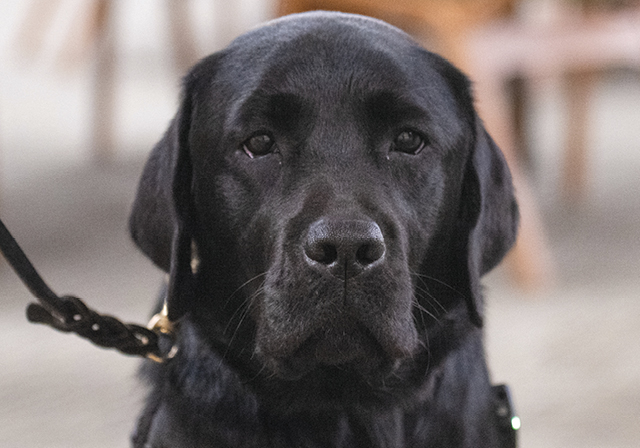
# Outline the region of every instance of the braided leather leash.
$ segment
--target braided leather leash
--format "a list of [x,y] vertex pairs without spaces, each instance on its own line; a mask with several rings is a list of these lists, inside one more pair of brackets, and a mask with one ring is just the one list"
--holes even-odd
[[85,305],[81,299],[73,296],[59,296],[52,291],[36,270],[2,221],[0,219],[0,250],[10,265],[33,295],[38,299],[39,303],[30,303],[27,309],[27,317],[30,322],[46,324],[60,331],[74,333],[103,348],[113,348],[124,354],[145,357],[161,362],[174,356],[176,351],[173,341],[173,328],[167,317],[165,306],[162,312],[154,316],[146,327],[134,324],[126,324],[114,317],[98,313]]

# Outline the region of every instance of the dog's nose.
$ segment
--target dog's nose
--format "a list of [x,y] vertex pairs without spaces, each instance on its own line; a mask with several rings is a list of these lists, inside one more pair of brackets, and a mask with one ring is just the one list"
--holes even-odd
[[323,218],[313,223],[309,229],[304,247],[304,253],[310,263],[327,270],[336,277],[345,279],[356,276],[382,259],[386,249],[382,232],[379,226],[374,221],[360,220],[330,219]]

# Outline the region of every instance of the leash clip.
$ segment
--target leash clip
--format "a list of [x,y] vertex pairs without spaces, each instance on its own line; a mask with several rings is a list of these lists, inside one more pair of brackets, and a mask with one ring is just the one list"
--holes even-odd
[[160,313],[155,314],[150,320],[147,326],[148,329],[159,335],[167,336],[171,340],[172,345],[166,356],[160,357],[153,353],[148,353],[146,357],[158,363],[162,363],[174,357],[178,351],[178,347],[175,341],[175,324],[168,319],[168,308],[166,300]]

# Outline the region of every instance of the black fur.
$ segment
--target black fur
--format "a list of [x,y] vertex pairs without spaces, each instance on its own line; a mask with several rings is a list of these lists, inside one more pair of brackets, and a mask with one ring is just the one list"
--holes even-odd
[[[476,116],[467,79],[443,59],[419,47],[404,33],[382,22],[358,16],[335,13],[308,13],[276,20],[235,40],[228,48],[201,61],[186,78],[180,109],[165,135],[153,151],[143,173],[130,223],[134,241],[157,265],[169,273],[168,300],[170,318],[179,322],[178,355],[167,363],[144,367],[152,390],[133,439],[136,447],[498,447],[488,376],[482,345],[482,304],[480,277],[500,261],[515,239],[517,215],[509,171],[502,156]],[[200,262],[197,270],[190,267],[196,252]]]

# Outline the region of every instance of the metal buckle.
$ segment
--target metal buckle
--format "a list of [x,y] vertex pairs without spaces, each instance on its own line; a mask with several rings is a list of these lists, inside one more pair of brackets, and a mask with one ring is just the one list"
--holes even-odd
[[168,336],[172,341],[172,346],[166,356],[160,357],[152,353],[147,354],[146,357],[158,363],[161,363],[173,358],[178,353],[178,347],[175,343],[175,325],[168,319],[168,308],[166,300],[160,313],[155,314],[150,320],[147,326],[148,329],[158,334]]
[[520,419],[515,412],[510,391],[507,385],[502,384],[491,387],[494,397],[494,410],[497,420],[498,428],[501,440],[501,447],[508,448],[515,448],[517,445],[517,431],[520,429],[521,423]]

